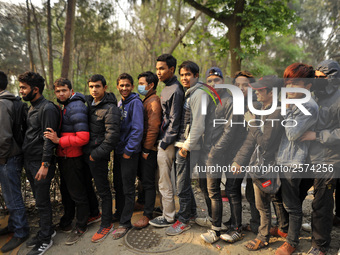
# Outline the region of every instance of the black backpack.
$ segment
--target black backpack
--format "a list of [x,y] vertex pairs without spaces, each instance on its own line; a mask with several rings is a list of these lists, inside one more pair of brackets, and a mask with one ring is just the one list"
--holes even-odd
[[22,102],[20,97],[16,97],[12,102],[13,102],[13,126],[12,130],[13,134],[13,137],[18,145],[21,147],[24,141],[26,131],[27,127],[27,116],[28,108],[27,104]]

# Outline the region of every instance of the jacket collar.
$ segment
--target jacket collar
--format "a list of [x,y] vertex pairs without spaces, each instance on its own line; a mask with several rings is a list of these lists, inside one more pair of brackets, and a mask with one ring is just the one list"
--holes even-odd
[[169,86],[177,82],[178,81],[176,76],[174,75],[173,77],[166,81],[164,81],[165,85],[168,86]]
[[34,107],[38,105],[45,99],[43,95],[41,95],[36,101],[32,102],[31,103],[32,106]]
[[143,102],[153,95],[156,94],[156,90],[152,88],[153,89],[149,91],[143,100]]

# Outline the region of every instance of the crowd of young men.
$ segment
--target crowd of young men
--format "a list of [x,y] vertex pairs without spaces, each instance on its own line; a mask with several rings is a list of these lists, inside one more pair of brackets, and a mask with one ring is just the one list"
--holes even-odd
[[[292,254],[298,245],[302,218],[302,203],[309,188],[314,185],[314,194],[312,218],[312,246],[307,254],[325,254],[330,246],[332,224],[339,225],[340,198],[336,195],[336,214],[333,218],[333,193],[336,186],[339,193],[338,173],[340,166],[340,67],[337,62],[329,60],[321,62],[316,69],[303,63],[295,63],[287,67],[284,73],[284,80],[272,75],[263,77],[256,82],[253,76],[247,71],[238,71],[232,81],[245,99],[244,103],[245,115],[234,114],[235,102],[233,91],[223,88],[225,81],[221,68],[211,67],[205,74],[205,83],[199,81],[199,66],[191,61],[184,61],[178,68],[180,82],[175,75],[177,61],[172,55],[164,54],[157,58],[156,73],[144,72],[138,76],[138,92],[144,96],[143,100],[134,91],[134,79],[127,73],[122,73],[117,79],[117,86],[121,99],[118,103],[115,94],[107,92],[106,78],[97,73],[88,79],[89,96],[74,92],[70,81],[64,78],[57,79],[54,84],[54,90],[59,106],[43,98],[44,80],[38,73],[26,72],[18,76],[22,100],[30,102],[30,108],[7,90],[7,76],[0,71],[0,119],[2,123],[0,146],[0,179],[3,196],[10,214],[7,228],[0,229],[0,234],[14,233],[13,237],[1,248],[2,252],[11,251],[29,238],[29,231],[20,185],[21,172],[24,167],[33,192],[40,219],[40,231],[25,244],[32,248],[29,255],[42,254],[52,246],[56,232],[52,223],[52,210],[49,190],[57,165],[60,172],[60,186],[64,211],[57,230],[69,233],[66,244],[74,244],[85,234],[90,224],[101,221],[99,229],[92,237],[92,242],[99,242],[112,232],[113,239],[120,239],[133,227],[139,229],[149,226],[166,227],[166,235],[178,235],[189,229],[193,222],[210,229],[200,237],[207,243],[213,243],[220,239],[233,243],[242,239],[247,229],[258,235],[244,246],[249,250],[257,250],[268,246],[270,235],[283,237],[287,240],[274,254]],[[199,183],[208,209],[206,217],[198,219],[195,199],[191,184],[192,173],[197,165],[202,170],[216,165],[233,167],[226,174],[226,191],[230,204],[231,213],[229,222],[222,222],[223,209],[221,191],[222,171],[199,171]],[[308,178],[289,172],[271,173],[267,175],[241,171],[245,166],[272,167],[301,165],[303,172],[308,172]],[[137,174],[141,181],[145,198],[143,217],[132,226],[131,220],[135,203],[135,182]],[[315,92],[313,96],[304,101],[302,105],[310,114],[306,114],[298,103],[281,106],[275,95],[283,86],[287,89],[287,100],[304,99],[305,93],[288,90],[294,88]],[[250,224],[242,226],[242,205],[241,184],[245,177],[247,182],[246,197],[250,204],[251,216]],[[108,175],[108,165],[113,150],[113,181],[115,192],[115,212],[112,213],[112,197]],[[157,185],[161,196],[162,215],[153,219]],[[328,170],[321,175],[315,171],[308,171],[309,165],[325,165]],[[278,226],[271,227],[271,203],[273,203],[278,221]],[[165,82],[159,98],[156,91],[159,81]],[[175,190],[179,200],[179,210],[176,214],[174,196]],[[101,213],[93,185],[92,178],[101,203]],[[224,120],[224,125],[216,125],[216,120]],[[19,132],[23,132],[23,140],[18,139]],[[113,222],[119,222],[118,228],[114,229]],[[270,113],[257,116],[260,111]],[[173,170],[175,178],[174,184],[171,175]],[[204,97],[208,91],[212,98]],[[281,107],[287,110],[282,116]],[[76,224],[71,224],[76,216]]]

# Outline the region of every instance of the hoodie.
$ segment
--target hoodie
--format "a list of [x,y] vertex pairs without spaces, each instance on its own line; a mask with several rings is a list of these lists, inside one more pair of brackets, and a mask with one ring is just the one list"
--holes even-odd
[[142,101],[137,93],[132,92],[125,100],[119,100],[118,106],[121,112],[122,118],[120,129],[120,140],[116,148],[115,153],[120,154],[124,153],[130,157],[133,153],[139,153],[141,150],[141,144],[143,136],[144,114],[144,110]]

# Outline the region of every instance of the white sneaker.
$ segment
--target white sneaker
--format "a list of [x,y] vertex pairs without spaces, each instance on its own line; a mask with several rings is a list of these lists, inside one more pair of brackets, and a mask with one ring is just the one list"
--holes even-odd
[[195,221],[196,224],[203,227],[211,228],[212,224],[211,220],[207,217],[203,217],[205,218],[196,218]]
[[200,235],[202,239],[206,242],[211,244],[219,240],[219,237],[217,236],[215,231],[213,230],[208,230],[207,233],[203,234]]
[[312,230],[311,223],[309,222],[307,223],[303,223],[302,226],[302,230],[306,231],[307,232],[312,232]]

